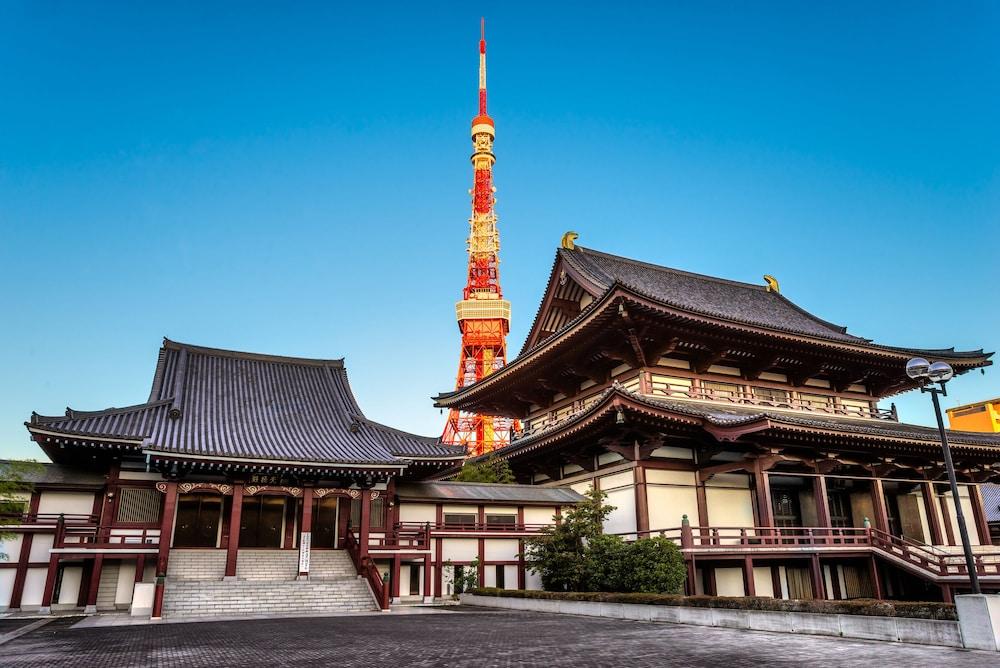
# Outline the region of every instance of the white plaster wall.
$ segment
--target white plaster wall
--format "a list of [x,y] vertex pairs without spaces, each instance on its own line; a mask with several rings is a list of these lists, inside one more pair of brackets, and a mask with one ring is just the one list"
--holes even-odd
[[755,592],[756,596],[767,597],[774,597],[774,590],[770,567],[753,567],[753,573]]
[[649,521],[649,529],[655,530],[681,527],[683,515],[687,514],[692,526],[698,526],[697,497],[695,487],[671,486],[659,486],[647,484],[646,492]]
[[616,453],[603,453],[598,456],[598,465],[603,466],[617,462],[625,460],[620,454]]
[[400,521],[405,522],[436,522],[436,506],[433,504],[426,504],[402,502],[399,508]]
[[695,568],[695,595],[705,595],[704,586],[703,569],[699,568]]
[[117,607],[126,606],[131,603],[133,594],[136,565],[136,560],[121,560],[118,572],[118,576],[115,597],[115,603]]
[[485,505],[485,514],[490,514],[517,515],[517,506],[497,506]]
[[652,469],[646,469],[645,474],[647,484],[664,484],[689,486],[694,487],[696,483],[696,473],[689,471],[683,471]]
[[43,514],[91,514],[93,510],[95,497],[94,493],[76,492],[63,492],[43,491],[40,497],[38,513]]
[[401,564],[400,571],[400,583],[399,588],[400,596],[407,596],[411,595],[410,588],[410,565],[406,564]]
[[[979,545],[980,543],[973,513],[972,505],[968,490],[966,486],[959,486],[960,499],[965,520],[969,535],[969,540],[971,545]],[[950,490],[944,498],[947,509],[948,518],[947,519],[951,526],[953,535],[956,543],[961,544],[960,535],[954,503]],[[946,531],[942,530],[944,540],[947,540]]]
[[570,489],[572,489],[577,492],[581,494],[586,494],[593,486],[593,480],[591,479],[578,482],[569,485]]
[[22,607],[36,607],[41,605],[47,573],[47,568],[32,568],[27,570],[21,603]]
[[538,573],[534,573],[529,570],[525,575],[525,587],[529,590],[542,590],[542,582],[541,577]]
[[143,471],[126,471],[124,470],[119,472],[119,478],[125,480],[137,480],[160,481],[164,478],[160,473],[152,472],[148,473]]
[[448,514],[470,514],[468,513],[477,514],[478,512],[478,506],[475,504],[464,505],[456,504],[452,504],[448,505],[443,505],[443,513]]
[[923,494],[919,491],[913,493],[918,510],[921,527],[926,543],[931,543],[931,534],[926,505],[925,506]]
[[524,523],[531,525],[549,525],[554,523],[555,507],[524,507]]
[[[753,527],[754,523],[752,494],[749,489],[721,488],[706,487],[706,501],[709,525],[715,527]],[[739,543],[739,536],[722,542]],[[692,524],[696,524],[697,514]],[[727,535],[735,532],[723,532]]]
[[789,599],[786,567],[782,566],[779,569],[779,579],[781,587],[781,599]]
[[830,600],[834,599],[833,576],[835,575],[829,565],[823,565],[822,570],[824,582],[825,596],[826,599]]
[[718,596],[745,596],[744,588],[742,568],[715,568],[716,590]]
[[653,450],[649,455],[654,458],[667,458],[691,460],[693,459],[693,452],[691,449],[668,446],[663,446]]
[[442,540],[442,555],[443,561],[466,562],[477,558],[478,554],[478,539],[466,539],[448,538]]
[[29,554],[29,561],[36,563],[49,561],[49,551],[52,549],[54,541],[54,534],[35,534]]
[[633,485],[608,492],[605,503],[615,508],[608,516],[604,523],[604,533],[621,533],[636,532],[635,490]]
[[9,606],[16,574],[16,569],[6,569],[0,569],[0,610],[7,609]]
[[83,571],[82,566],[66,566],[62,568],[62,576],[58,600],[52,602],[56,605],[64,607],[76,607],[79,599],[80,589],[82,581]]
[[23,534],[18,533],[9,535],[6,539],[0,539],[0,561],[7,563],[17,563],[20,557],[21,547],[23,540]]
[[486,561],[512,561],[516,560],[519,546],[517,539],[508,539],[486,538],[484,552]]
[[599,477],[599,486],[602,491],[609,491],[618,488],[634,484],[634,475],[632,470],[614,474]]

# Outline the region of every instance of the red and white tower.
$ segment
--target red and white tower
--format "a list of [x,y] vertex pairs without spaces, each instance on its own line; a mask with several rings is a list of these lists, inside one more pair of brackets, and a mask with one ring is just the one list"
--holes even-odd
[[[499,242],[492,173],[495,157],[493,153],[495,126],[487,111],[485,21],[482,21],[479,47],[479,112],[472,122],[471,133],[474,151],[471,158],[474,171],[474,189],[470,191],[472,198],[472,212],[468,242],[468,265],[467,282],[462,299],[456,303],[457,321],[462,338],[456,388],[470,385],[506,365],[506,336],[509,330],[510,302],[503,299],[499,275]],[[470,455],[479,455],[510,443],[513,422],[508,418],[479,415],[453,410],[449,414],[443,437],[444,442],[466,447]]]

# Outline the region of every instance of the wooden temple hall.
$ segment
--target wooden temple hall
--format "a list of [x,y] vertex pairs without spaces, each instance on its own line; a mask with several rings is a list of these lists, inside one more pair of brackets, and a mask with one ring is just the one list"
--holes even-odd
[[[436,397],[437,406],[518,418],[523,426],[510,445],[493,453],[509,462],[520,481],[551,489],[600,487],[615,508],[604,530],[629,536],[666,535],[680,544],[688,563],[688,593],[842,599],[865,597],[947,600],[969,584],[937,429],[902,422],[888,398],[917,387],[905,374],[905,362],[916,356],[948,362],[959,374],[992,364],[983,350],[915,349],[878,344],[815,316],[785,298],[775,278],[753,285],[680,271],[574,246],[571,232],[557,253],[541,305],[520,354],[505,367],[471,386]],[[1000,591],[1000,548],[992,547],[980,484],[1000,479],[1000,435],[951,431],[949,436],[960,480],[961,502],[969,527],[984,591]]]
[[538,586],[522,560],[523,540],[581,498],[574,490],[515,485],[468,484],[427,480],[462,463],[466,450],[389,427],[366,418],[352,395],[343,360],[313,360],[217,350],[164,340],[146,403],[91,412],[67,409],[63,416],[32,415],[26,429],[51,462],[32,475],[33,490],[5,507],[14,537],[0,544],[8,559],[0,563],[0,609],[41,610],[130,610],[133,615],[180,617],[389,609],[393,603],[422,603],[453,594],[456,576],[477,563],[480,584],[511,588]]

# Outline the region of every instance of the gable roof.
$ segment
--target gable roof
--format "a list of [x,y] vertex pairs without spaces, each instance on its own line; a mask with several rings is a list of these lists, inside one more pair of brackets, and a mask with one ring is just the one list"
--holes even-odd
[[84,436],[97,440],[133,441],[152,454],[250,460],[272,460],[318,464],[363,465],[405,464],[408,459],[460,459],[464,450],[441,444],[437,438],[409,434],[365,418],[352,393],[342,359],[325,360],[275,356],[215,349],[163,340],[148,402],[126,408],[87,412],[68,410],[64,416],[32,415],[29,431]]

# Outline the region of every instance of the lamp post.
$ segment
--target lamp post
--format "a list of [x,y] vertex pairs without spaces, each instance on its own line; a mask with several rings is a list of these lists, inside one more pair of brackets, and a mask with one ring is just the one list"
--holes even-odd
[[922,358],[913,358],[906,364],[906,372],[909,377],[919,383],[921,392],[931,394],[940,435],[945,463],[954,502],[956,517],[973,594],[981,594],[980,585],[960,497],[952,458],[940,406],[939,395],[947,396],[946,383],[954,377],[954,371],[950,365],[944,362],[931,363]]

